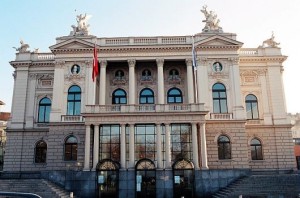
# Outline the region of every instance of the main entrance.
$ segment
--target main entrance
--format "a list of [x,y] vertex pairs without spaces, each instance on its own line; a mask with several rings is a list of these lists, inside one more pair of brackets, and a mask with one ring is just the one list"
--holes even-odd
[[154,162],[148,159],[142,159],[138,161],[136,165],[136,197],[139,198],[155,198],[156,196],[156,175],[155,166]]
[[102,160],[97,166],[97,181],[98,197],[101,198],[117,198],[118,196],[118,183],[119,167],[120,167],[118,163],[110,160]]
[[173,165],[173,176],[174,176],[173,180],[173,184],[174,198],[182,198],[180,197],[190,198],[194,197],[194,167],[193,163],[188,160],[183,159],[176,161]]

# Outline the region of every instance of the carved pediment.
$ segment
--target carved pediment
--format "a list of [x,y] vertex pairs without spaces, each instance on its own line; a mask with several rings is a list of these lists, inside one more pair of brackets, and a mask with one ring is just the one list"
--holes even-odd
[[67,50],[65,51],[75,50],[90,49],[94,48],[94,43],[89,42],[81,39],[76,38],[72,38],[72,39],[67,40],[56,44],[49,47],[52,52],[54,53],[56,51],[62,51]]
[[240,42],[223,36],[217,35],[204,39],[199,41],[195,43],[195,46],[200,47],[220,47],[233,46],[240,47],[244,44]]

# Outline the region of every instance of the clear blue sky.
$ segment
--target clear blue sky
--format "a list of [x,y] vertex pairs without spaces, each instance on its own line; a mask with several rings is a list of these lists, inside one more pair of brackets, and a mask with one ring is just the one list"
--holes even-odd
[[89,22],[91,34],[101,37],[130,36],[186,35],[200,33],[204,25],[202,21],[204,17],[200,10],[203,5],[207,5],[209,10],[214,10],[220,19],[220,25],[225,32],[236,33],[238,40],[244,43],[244,47],[256,47],[261,45],[262,41],[270,37],[273,30],[276,41],[280,42],[283,54],[289,56],[288,60],[284,63],[284,82],[286,94],[287,110],[293,113],[300,112],[300,93],[297,88],[300,83],[298,59],[300,55],[298,48],[300,44],[300,23],[299,0],[195,0],[116,0],[103,1],[95,0],[42,0],[0,0],[0,11],[1,24],[0,33],[0,99],[6,103],[2,111],[10,111],[13,87],[13,69],[8,62],[15,59],[15,50],[11,47],[19,47],[19,42],[21,38],[30,45],[31,49],[39,48],[41,52],[49,52],[49,46],[55,44],[55,37],[68,35],[71,29],[71,25],[76,24],[75,15],[82,13],[93,15]]

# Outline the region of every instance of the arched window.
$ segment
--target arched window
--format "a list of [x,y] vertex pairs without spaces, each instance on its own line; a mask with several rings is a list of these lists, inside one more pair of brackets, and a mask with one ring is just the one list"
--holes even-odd
[[154,93],[151,89],[147,88],[143,89],[140,93],[140,104],[154,104]]
[[112,104],[127,104],[127,100],[126,93],[123,89],[118,89],[114,91],[112,97]]
[[120,80],[124,78],[124,71],[120,70],[117,70],[115,73],[115,78],[119,80]]
[[220,83],[215,83],[212,88],[213,98],[213,112],[216,113],[226,113],[228,112],[227,107],[227,102],[226,89],[224,85]]
[[169,74],[169,78],[172,79],[179,79],[179,74],[178,70],[174,69],[173,69],[171,70],[170,70]]
[[75,86],[71,86],[68,91],[68,96],[67,111],[67,115],[79,115],[81,110],[81,88],[79,86],[73,85]]
[[78,143],[77,142],[77,138],[74,136],[72,135],[67,138],[66,137],[65,143],[64,154],[64,158],[66,161],[77,160],[77,147]]
[[45,123],[49,122],[49,119],[51,107],[51,100],[49,98],[45,97],[44,98],[40,100],[39,104],[38,117],[38,122],[41,123]]
[[246,106],[247,119],[259,119],[258,107],[258,103],[257,99],[255,95],[250,94],[246,96],[246,102],[245,100]]
[[40,141],[38,141],[35,146],[35,163],[46,163],[47,146],[46,142],[42,140]]
[[219,159],[231,159],[231,145],[230,140],[227,136],[223,135],[222,135],[218,137],[218,153]]
[[181,103],[183,102],[182,97],[182,93],[180,89],[176,88],[171,88],[170,90],[169,88],[167,102],[170,103]]
[[251,145],[250,143],[251,149],[251,159],[254,160],[261,160],[263,159],[262,152],[262,148],[261,141],[259,139],[255,138],[251,140]]

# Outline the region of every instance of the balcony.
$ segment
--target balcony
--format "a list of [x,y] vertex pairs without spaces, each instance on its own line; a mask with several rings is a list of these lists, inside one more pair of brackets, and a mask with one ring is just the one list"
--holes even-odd
[[210,119],[213,120],[232,120],[233,118],[232,113],[211,113],[210,115]]
[[84,122],[84,118],[80,115],[62,115],[61,117],[61,121],[64,122]]
[[196,112],[205,111],[204,109],[204,105],[202,104],[148,104],[144,105],[86,105],[85,109],[85,113],[90,114],[97,114],[102,113],[100,114],[111,113],[133,113],[154,112]]

